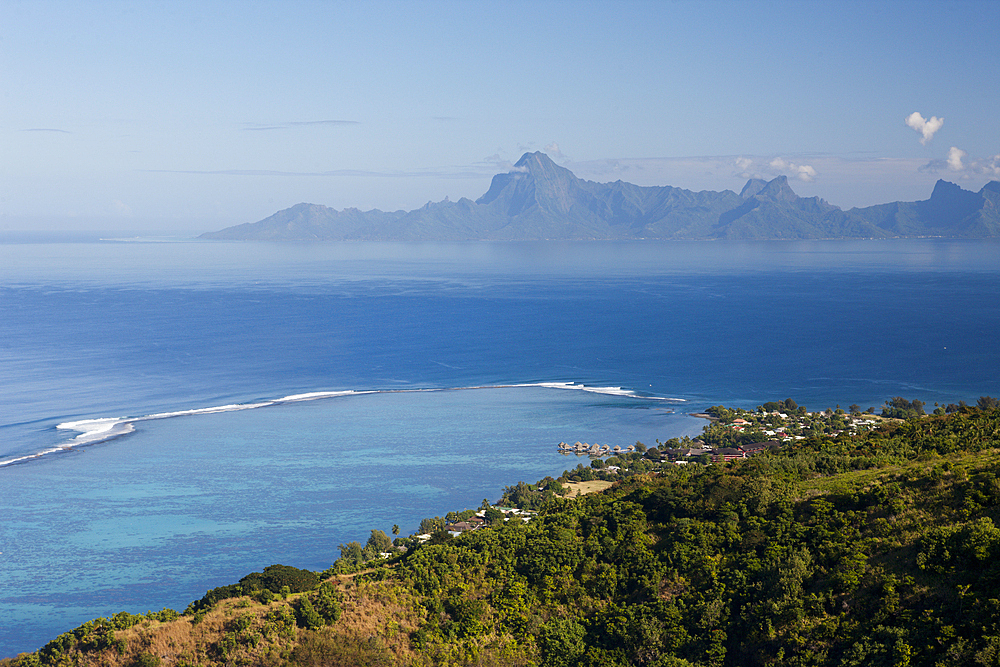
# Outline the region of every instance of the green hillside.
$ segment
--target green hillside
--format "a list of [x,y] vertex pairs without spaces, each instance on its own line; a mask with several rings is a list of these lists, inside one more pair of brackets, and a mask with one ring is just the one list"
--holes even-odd
[[3,661],[0,665],[545,665],[1000,665],[1000,409],[984,398],[979,409],[962,405],[949,414],[882,421],[870,431],[829,436],[817,428],[782,447],[724,464],[657,465],[658,471],[627,475],[626,465],[639,469],[639,453],[623,455],[621,479],[605,491],[567,499],[557,481],[508,488],[507,498],[539,508],[529,522],[489,512],[490,525],[454,537],[437,530],[428,542],[394,558],[362,560],[384,546],[381,531],[373,531],[369,547],[342,545],[345,556],[321,576],[275,565],[208,594],[179,616],[172,612],[97,620],[59,637],[38,652]]

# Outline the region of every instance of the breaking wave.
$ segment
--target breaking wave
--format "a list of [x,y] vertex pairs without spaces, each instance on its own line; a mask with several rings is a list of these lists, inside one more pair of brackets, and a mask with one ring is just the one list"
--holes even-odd
[[685,399],[643,395],[631,390],[620,387],[606,387],[590,386],[573,382],[537,382],[533,383],[505,384],[443,388],[319,391],[295,394],[276,399],[250,403],[240,403],[151,414],[137,417],[111,417],[88,419],[60,423],[55,428],[65,431],[74,431],[79,434],[58,445],[33,453],[0,460],[0,467],[27,462],[51,454],[108,441],[135,432],[137,422],[256,409],[291,403],[373,394],[432,392],[536,387],[563,390],[576,390],[585,392],[645,400],[682,403]]

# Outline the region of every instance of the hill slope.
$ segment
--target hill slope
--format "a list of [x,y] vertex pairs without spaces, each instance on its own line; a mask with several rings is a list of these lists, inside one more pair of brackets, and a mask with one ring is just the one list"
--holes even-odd
[[940,180],[928,201],[897,202],[845,212],[821,199],[797,197],[784,175],[768,182],[752,178],[739,195],[731,191],[692,191],[666,186],[642,187],[620,181],[603,184],[581,179],[540,152],[524,154],[510,172],[495,175],[489,189],[480,199],[430,203],[415,211],[341,210],[305,203],[278,212],[265,219],[203,234],[201,238],[239,240],[391,240],[418,241],[584,239],[793,239],[917,236],[991,237],[1000,235],[1000,182],[990,182],[977,194]]
[[[635,475],[601,493],[570,500],[550,498],[532,522],[510,521],[420,547],[373,569],[357,571],[342,559],[315,589],[302,572],[276,566],[210,593],[177,619],[167,612],[87,624],[36,652],[0,662],[4,667],[67,664],[90,665],[564,665],[996,665],[1000,659],[1000,481],[1000,411],[964,408],[952,415],[886,423],[871,433],[805,439],[793,447],[720,466],[667,466],[659,476]],[[290,586],[283,595],[269,592],[280,585]]]

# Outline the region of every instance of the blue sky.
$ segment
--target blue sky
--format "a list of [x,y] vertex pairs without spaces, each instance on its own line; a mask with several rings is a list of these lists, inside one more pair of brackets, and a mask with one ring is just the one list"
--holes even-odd
[[1000,3],[994,1],[882,2],[525,2],[59,2],[4,0],[0,5],[0,231],[91,228],[189,234],[256,220],[303,201],[341,207],[407,209],[447,198],[476,198],[525,151],[541,150],[586,179],[737,192],[749,177],[788,175],[794,191],[847,208],[891,201],[926,199],[938,177],[975,190],[1000,175],[1000,59],[997,55]]

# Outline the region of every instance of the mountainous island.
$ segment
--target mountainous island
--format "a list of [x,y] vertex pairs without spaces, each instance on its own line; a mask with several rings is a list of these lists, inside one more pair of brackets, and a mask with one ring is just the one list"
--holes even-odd
[[[209,591],[181,613],[172,610],[98,618],[53,639],[37,651],[0,661],[0,667],[82,666],[107,667],[350,665],[602,667],[871,666],[996,666],[1000,655],[1000,400],[982,396],[978,406],[949,405],[924,416],[922,403],[896,397],[877,418],[857,407],[809,413],[789,399],[750,410],[707,409],[713,417],[700,442],[744,452],[732,460],[722,450],[713,462],[673,460],[696,441],[659,443],[568,470],[559,478],[507,487],[499,508],[484,501],[478,525],[471,526],[475,509],[423,520],[420,536],[392,539],[375,529],[367,543],[340,545],[340,558],[322,574],[276,564]],[[573,497],[565,487],[599,477],[605,490]],[[755,451],[751,443],[777,428],[786,439]]]
[[890,203],[845,211],[817,197],[803,198],[794,193],[784,175],[769,181],[751,178],[740,192],[693,191],[667,186],[643,187],[621,181],[598,183],[580,179],[542,152],[525,153],[509,172],[495,175],[488,191],[478,199],[429,203],[416,211],[362,211],[350,208],[339,211],[322,205],[300,203],[262,220],[203,234],[200,238],[236,240],[394,241],[700,239],[766,240],[797,239],[924,237],[984,238],[1000,236],[1000,181],[991,181],[976,193],[939,179],[928,200]]

